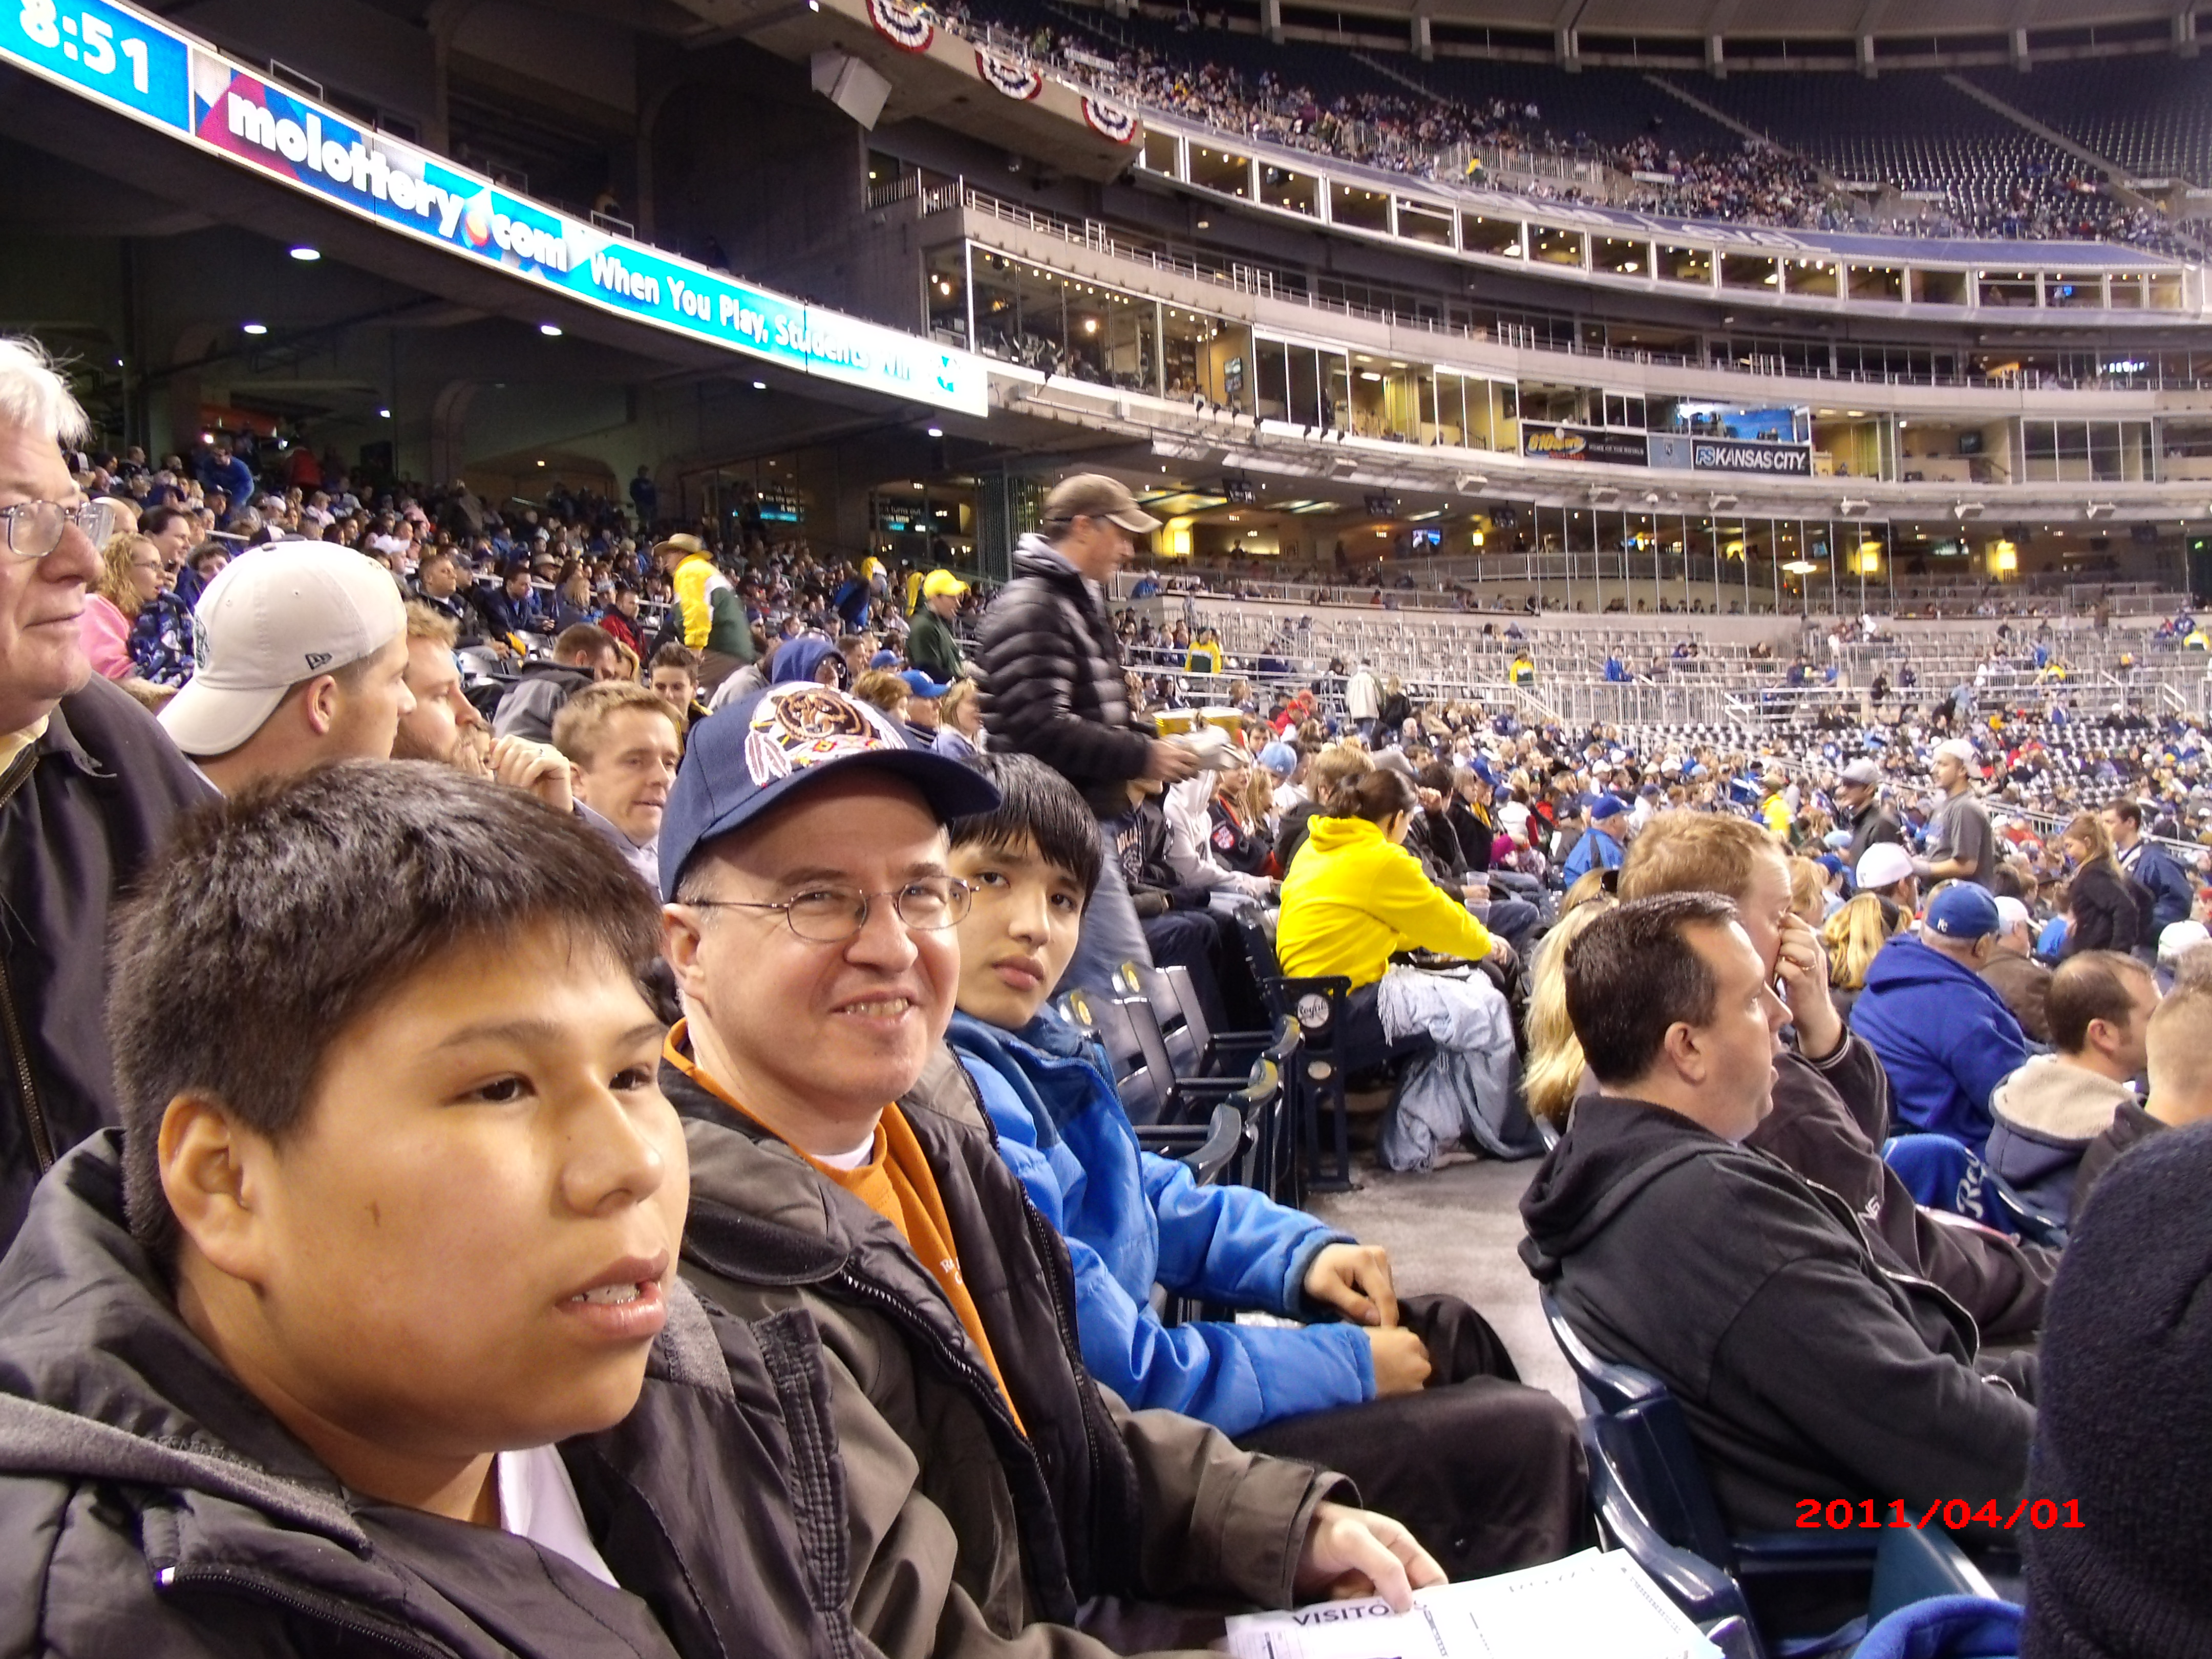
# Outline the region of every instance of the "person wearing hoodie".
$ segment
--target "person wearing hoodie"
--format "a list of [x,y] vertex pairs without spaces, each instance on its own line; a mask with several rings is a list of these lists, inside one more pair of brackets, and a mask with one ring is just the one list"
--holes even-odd
[[1836,1194],[1867,1222],[1871,1244],[1886,1269],[1929,1279],[1959,1303],[1992,1340],[2031,1338],[2039,1325],[2057,1255],[1923,1207],[1881,1152],[1893,1133],[1890,1083],[1875,1051],[1845,1026],[1827,989],[1826,958],[1819,938],[1791,910],[1788,866],[1779,844],[1754,821],[1733,816],[1680,811],[1659,813],[1633,843],[1617,884],[1623,900],[1687,890],[1717,892],[1736,902],[1741,925],[1778,981],[1792,1015],[1775,1068],[1771,1110],[1746,1139],[1747,1147],[1782,1161],[1810,1184]]
[[1877,763],[1863,757],[1845,765],[1831,793],[1837,830],[1845,836],[1840,853],[1844,863],[1854,869],[1869,848],[1879,842],[1902,846],[1903,836],[1897,820],[1884,807],[1881,799],[1882,779]]
[[[124,1126],[85,1140],[41,1183],[0,1281],[0,1646],[11,1654],[543,1656],[849,1655],[835,1445],[823,1407],[828,1368],[811,1327],[713,1319],[673,1271],[687,1204],[684,1133],[654,1081],[661,1026],[636,986],[659,942],[653,898],[595,835],[515,790],[426,763],[342,764],[258,786],[190,822],[119,925],[109,1018]],[[254,1019],[210,1020],[175,988],[221,984]]]
[[501,696],[491,721],[495,738],[518,736],[537,743],[551,743],[555,720],[569,699],[585,687],[620,678],[619,653],[612,636],[595,624],[581,623],[564,630],[555,641],[550,659],[526,662],[517,680]]
[[[1142,1151],[1111,1082],[1090,1056],[1082,1034],[1047,1004],[1073,951],[1098,857],[1084,804],[1065,782],[1028,757],[990,757],[978,768],[1001,792],[1000,808],[952,824],[950,869],[977,895],[959,930],[961,977],[948,1041],[977,1087],[1005,1159],[1069,1247],[1082,1353],[1094,1376],[1133,1407],[1177,1410],[1210,1423],[1251,1449],[1330,1465],[1355,1480],[1367,1503],[1406,1524],[1455,1580],[1556,1559],[1581,1536],[1586,1486],[1573,1418],[1548,1396],[1520,1386],[1509,1353],[1480,1315],[1453,1297],[1398,1297],[1386,1254],[1242,1185],[1197,1185],[1183,1164]],[[1170,1294],[1299,1322],[1261,1326],[1212,1318],[1167,1326],[1153,1310],[1155,1285]]]
[[1563,969],[1567,1013],[1595,1079],[1522,1200],[1524,1262],[1583,1340],[1601,1358],[1651,1371],[1674,1393],[1731,1531],[1790,1531],[1809,1502],[1903,1503],[1916,1518],[1945,1499],[2010,1504],[2025,1478],[2033,1424],[2034,1355],[1984,1358],[1974,1322],[1936,1285],[1886,1266],[1850,1204],[1742,1144],[1770,1109],[1781,1031],[1790,1013],[1729,901],[1711,892],[1672,892],[1626,902],[1596,917],[1565,949]]
[[[1119,644],[1104,599],[1107,585],[1135,554],[1133,538],[1158,527],[1120,482],[1104,475],[1077,474],[1057,483],[1042,505],[1042,531],[1023,536],[1012,560],[1013,577],[986,614],[974,666],[981,682],[983,724],[994,751],[1030,753],[1076,786],[1101,820],[1120,816],[1127,807],[1127,782],[1142,776],[1172,785],[1200,771],[1200,759],[1182,745],[1135,731]],[[1069,975],[1071,984],[1105,990],[1124,962],[1150,963],[1142,929],[1103,829],[1103,873],[1086,909],[1085,937]]]
[[1920,936],[1894,936],[1876,957],[1851,1015],[1851,1028],[1880,1057],[1892,1085],[1898,1116],[1917,1131],[1947,1135],[1982,1157],[1993,1124],[1989,1101],[1996,1085],[2027,1061],[2027,1047],[2021,1025],[1997,991],[1979,972],[1994,955],[1999,926],[1998,907],[1985,890],[1961,880],[1946,887],[1929,903]]
[[2081,1160],[2093,1141],[2112,1127],[2119,1109],[2136,1103],[2131,1084],[2148,1066],[2147,1027],[2160,1000],[2150,969],[2131,957],[2112,951],[2088,951],[2067,959],[2052,976],[2046,1007],[2057,1053],[2033,1057],[1997,1086],[1990,1097],[1994,1123],[1987,1142],[1986,1163],[2029,1203],[2063,1223],[2069,1219],[2074,1186]]
[[2114,855],[2124,876],[2140,885],[2152,896],[2152,915],[2143,945],[2154,945],[2162,939],[2166,927],[2191,919],[2195,895],[2190,880],[2167,853],[2144,835],[2142,806],[2132,799],[2123,799],[2105,807],[2101,815],[2112,842]]

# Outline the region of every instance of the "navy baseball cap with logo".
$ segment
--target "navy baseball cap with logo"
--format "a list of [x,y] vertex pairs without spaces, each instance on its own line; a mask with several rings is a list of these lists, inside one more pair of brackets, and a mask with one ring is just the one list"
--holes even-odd
[[941,821],[994,811],[1002,802],[995,787],[958,761],[913,747],[882,713],[829,686],[802,681],[775,684],[695,725],[664,812],[659,844],[663,896],[672,901],[684,866],[702,845],[743,827],[816,781],[866,766],[915,787]]

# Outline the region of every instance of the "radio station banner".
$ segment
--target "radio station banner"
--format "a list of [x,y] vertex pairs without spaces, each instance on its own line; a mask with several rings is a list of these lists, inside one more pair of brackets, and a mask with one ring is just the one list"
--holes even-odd
[[1811,476],[1812,449],[1810,445],[1736,440],[1695,438],[1691,441],[1691,464],[1694,471],[1754,473],[1802,477]]
[[1524,420],[1522,424],[1522,453],[1529,458],[1644,466],[1649,463],[1645,440],[1640,435],[1573,426],[1534,423]]
[[0,0],[0,58],[356,215],[587,304],[825,380],[980,416],[988,411],[988,369],[974,355],[761,289],[507,191],[429,151],[350,120],[229,60],[199,41],[109,0]]

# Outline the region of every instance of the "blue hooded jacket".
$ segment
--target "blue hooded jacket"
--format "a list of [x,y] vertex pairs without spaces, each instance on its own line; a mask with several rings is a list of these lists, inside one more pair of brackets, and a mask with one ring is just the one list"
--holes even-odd
[[1174,1293],[1296,1317],[1319,1316],[1301,1287],[1315,1255],[1348,1237],[1246,1187],[1198,1186],[1183,1164],[1142,1152],[1110,1083],[1087,1057],[1079,1034],[1048,1011],[1018,1036],[957,1012],[947,1037],[976,1085],[999,1138],[1001,1154],[1067,1244],[1075,1273],[1079,1346],[1091,1373],[1133,1408],[1167,1408],[1198,1418],[1234,1437],[1280,1419],[1367,1401],[1375,1395],[1371,1345],[1360,1327],[1332,1322],[1291,1328],[1209,1322],[1164,1326],[1150,1301],[1155,1282]]
[[1850,1016],[1850,1027],[1872,1047],[1889,1076],[1898,1117],[1916,1130],[1949,1135],[1982,1158],[1995,1120],[1990,1102],[1992,1091],[2029,1057],[2025,1036],[2015,1017],[1988,981],[1910,935],[1893,939],[1875,955]]

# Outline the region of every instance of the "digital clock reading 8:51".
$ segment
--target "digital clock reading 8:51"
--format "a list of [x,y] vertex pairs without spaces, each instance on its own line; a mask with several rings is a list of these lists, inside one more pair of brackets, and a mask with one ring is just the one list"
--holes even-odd
[[37,44],[50,49],[58,48],[65,58],[81,62],[87,70],[97,75],[112,74],[119,61],[129,63],[134,90],[143,94],[149,91],[148,44],[143,39],[127,37],[118,42],[112,23],[88,12],[78,17],[60,14],[55,0],[22,0],[21,26],[24,34]]
[[174,129],[190,129],[190,48],[186,41],[145,18],[102,0],[0,0],[0,58],[13,58],[38,71]]

